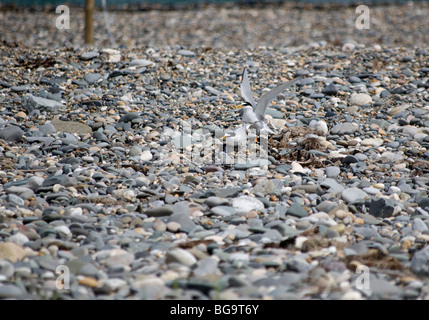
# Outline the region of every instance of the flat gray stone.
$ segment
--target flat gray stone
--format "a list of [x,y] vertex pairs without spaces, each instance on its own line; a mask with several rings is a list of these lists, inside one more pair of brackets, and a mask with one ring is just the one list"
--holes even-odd
[[102,76],[100,73],[89,73],[84,76],[84,80],[90,84],[97,82]]
[[224,216],[224,217],[233,215],[237,213],[237,210],[231,207],[225,206],[217,206],[210,209],[210,213],[215,215]]
[[34,195],[34,193],[32,189],[26,187],[16,186],[12,186],[6,189],[7,194],[8,193],[12,193],[17,195],[21,198],[25,200],[29,199],[30,198]]
[[154,64],[154,62],[144,59],[135,59],[130,62],[130,66],[135,66],[144,67],[149,66]]
[[14,194],[8,194],[7,199],[7,201],[17,205],[20,206],[24,206],[24,200],[18,196]]
[[170,222],[175,222],[179,223],[181,227],[180,229],[189,232],[196,227],[196,225],[192,220],[190,217],[189,208],[187,204],[182,202],[181,204],[180,202],[175,204],[173,208],[174,212],[168,219],[167,221]]
[[262,234],[262,238],[266,238],[274,242],[279,242],[281,241],[283,237],[281,233],[278,231],[274,229],[270,229],[268,230]]
[[211,190],[210,189],[208,193],[211,195],[214,195],[221,198],[226,198],[235,197],[241,192],[241,188],[239,187],[228,187],[226,188],[218,188]]
[[26,85],[23,85],[19,86],[12,86],[11,89],[12,91],[17,92],[23,92],[28,91],[32,88],[30,86]]
[[49,112],[56,113],[60,112],[64,110],[66,106],[61,103],[54,100],[47,99],[31,95],[27,95],[23,98],[22,99],[21,104],[24,109],[28,112],[35,110],[45,111]]
[[362,236],[366,239],[372,240],[370,239],[376,239],[380,238],[380,236],[377,232],[377,231],[371,228],[367,227],[354,227],[354,233],[358,234]]
[[94,265],[90,263],[85,263],[87,264],[82,265],[79,271],[80,274],[86,276],[90,277],[94,277],[97,275],[98,271],[98,270]]
[[411,261],[411,270],[418,275],[423,276],[429,276],[429,246],[426,246],[426,247],[416,252],[413,257]]
[[81,58],[83,60],[91,60],[99,56],[99,52],[95,51],[89,51],[91,52],[86,52],[82,53]]
[[428,230],[428,227],[426,223],[421,219],[417,217],[418,218],[414,218],[412,222],[412,226],[413,230],[420,232],[424,232],[424,231]]
[[5,285],[0,285],[0,299],[8,299],[6,298],[18,299],[24,295],[24,292],[17,286],[10,284],[3,284]]
[[204,203],[211,208],[213,207],[220,206],[225,206],[229,204],[229,200],[224,198],[216,197],[210,197],[206,199]]
[[369,197],[367,193],[357,188],[348,188],[344,190],[343,190],[341,194],[342,199],[347,203],[350,204],[358,202],[361,202],[365,200]]
[[395,296],[399,296],[401,293],[401,288],[396,286],[388,281],[381,279],[376,279],[370,278],[369,284],[371,292],[374,294],[372,295],[378,296],[382,298],[392,298]]
[[216,272],[218,265],[218,260],[217,260],[213,258],[209,258],[198,261],[197,267],[193,270],[194,276],[198,277],[202,277],[213,274]]
[[50,123],[46,123],[40,126],[39,127],[39,131],[46,135],[50,133],[56,133],[57,131],[52,123],[48,122]]
[[183,56],[192,57],[196,55],[195,52],[189,50],[181,49],[183,50],[179,50],[178,53],[178,54]]
[[336,195],[344,191],[344,186],[340,184],[335,180],[331,178],[327,178],[320,182],[320,187],[321,185],[323,191],[323,189],[327,189],[326,192],[329,193]]
[[41,187],[44,181],[44,178],[42,177],[37,176],[33,176],[31,177],[30,177],[26,184],[27,187],[33,190],[33,191],[39,189],[37,188]]
[[330,131],[331,134],[338,135],[352,134],[356,132],[359,128],[358,126],[352,123],[342,123],[334,126]]
[[363,220],[365,224],[377,225],[381,223],[382,223],[381,219],[378,219],[372,215],[369,214],[357,213],[356,216],[362,219],[364,219]]
[[327,213],[334,209],[338,207],[338,203],[336,202],[325,200],[317,205],[316,208],[319,211],[325,212]]
[[298,235],[301,231],[296,230],[296,229],[291,227],[285,223],[282,223],[271,227],[276,230],[284,237],[292,238]]
[[256,185],[252,188],[253,193],[262,193],[264,196],[275,193],[280,191],[272,181],[268,180],[261,180],[256,183]]
[[304,207],[297,203],[293,203],[288,209],[286,213],[289,215],[291,215],[299,218],[306,217],[309,215],[307,211],[304,208]]

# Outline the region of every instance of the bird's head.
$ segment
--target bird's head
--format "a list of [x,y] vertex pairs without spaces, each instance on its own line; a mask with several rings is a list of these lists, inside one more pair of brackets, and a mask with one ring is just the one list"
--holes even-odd
[[252,106],[248,103],[246,103],[248,102],[244,103],[240,105],[233,106],[233,110],[236,111],[240,112],[241,115],[242,113],[247,111],[248,110],[253,110]]

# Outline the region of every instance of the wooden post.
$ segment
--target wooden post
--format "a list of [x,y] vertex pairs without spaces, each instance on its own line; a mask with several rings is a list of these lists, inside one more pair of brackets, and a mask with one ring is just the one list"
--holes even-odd
[[93,44],[94,42],[94,36],[93,38],[94,30],[94,24],[93,26],[94,21],[93,16],[94,14],[95,0],[85,0],[85,43],[88,44]]

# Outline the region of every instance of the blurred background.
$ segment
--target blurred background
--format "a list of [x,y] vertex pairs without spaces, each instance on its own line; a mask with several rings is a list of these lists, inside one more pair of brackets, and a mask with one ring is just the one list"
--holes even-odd
[[[175,6],[195,4],[223,4],[228,3],[251,4],[269,4],[285,2],[284,0],[121,0],[113,1],[111,0],[107,2],[109,6],[130,6],[160,5]],[[86,0],[70,0],[66,1],[50,0],[2,0],[2,4],[13,4],[17,6],[33,6],[50,4],[55,5],[64,4],[83,5]],[[293,0],[293,2],[318,4],[325,3],[350,4],[354,4],[358,5],[361,4],[377,4],[405,3],[405,0],[368,0],[364,1],[348,0]],[[101,0],[97,0],[96,3],[101,5]]]
[[[213,48],[250,49],[262,46],[291,49],[306,46],[342,45],[350,42],[359,45],[381,45],[415,47],[427,47],[429,43],[429,2],[425,0],[416,1],[388,0],[355,1],[351,0],[296,0],[292,1],[270,0],[122,0],[115,1],[106,0],[103,8],[103,1],[96,0],[93,17],[94,35],[93,44],[98,47],[152,47],[177,46],[186,48],[201,47]],[[2,0],[0,6],[0,40],[31,46],[51,47],[80,46],[85,45],[85,0],[56,1],[52,0]],[[60,29],[56,28],[56,21],[60,15],[54,11],[58,5],[67,5],[70,9],[70,29]],[[367,5],[370,11],[370,29],[356,29],[356,20],[359,16],[355,9],[362,4]]]

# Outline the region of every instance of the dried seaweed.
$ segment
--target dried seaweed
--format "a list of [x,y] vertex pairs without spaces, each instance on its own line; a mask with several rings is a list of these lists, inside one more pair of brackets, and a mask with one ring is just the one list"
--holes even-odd
[[18,64],[17,65],[17,66],[24,67],[32,69],[35,69],[41,67],[47,68],[49,67],[53,67],[56,63],[57,62],[54,57],[50,56],[46,56],[48,57],[21,57],[17,59]]

